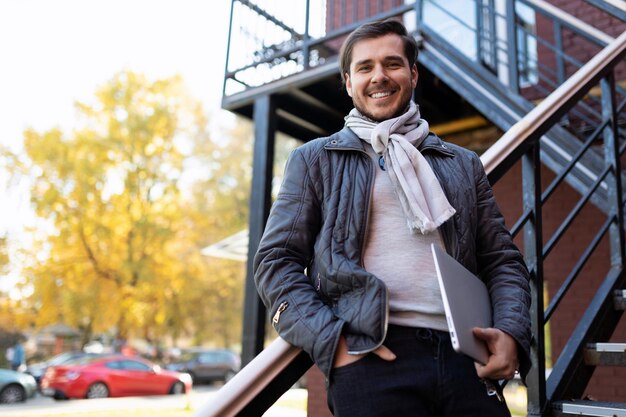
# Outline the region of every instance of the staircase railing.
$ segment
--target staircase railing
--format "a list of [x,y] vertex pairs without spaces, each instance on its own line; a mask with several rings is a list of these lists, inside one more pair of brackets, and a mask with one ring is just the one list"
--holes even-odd
[[[561,51],[565,43],[575,41],[581,49],[594,48],[612,41],[611,37],[541,0],[521,0],[507,3],[508,10],[513,10],[515,4],[534,11],[537,27],[541,21],[544,32],[547,18],[555,34],[552,40],[545,34],[532,34],[532,38],[538,43],[537,49],[548,48],[541,53],[542,61],[556,60],[552,65],[539,65],[540,60],[535,57],[529,65],[528,54],[517,53],[516,49],[521,42],[515,40],[516,34],[506,31],[509,41],[503,40],[490,33],[491,29],[487,26],[485,34],[464,22],[460,16],[450,15],[450,19],[456,19],[457,24],[467,30],[467,37],[478,32],[476,50],[484,43],[481,39],[489,39],[495,46],[486,53],[462,53],[466,49],[450,43],[441,32],[441,28],[430,27],[426,18],[420,32],[424,40],[424,47],[420,56],[420,62],[501,129],[506,131],[519,119],[534,107],[529,98],[542,98],[563,82],[582,62]],[[596,176],[604,166],[602,157],[593,145],[591,149],[581,148],[587,136],[602,119],[599,95],[592,91],[567,112],[542,138],[541,157],[544,164],[555,172],[560,172],[571,160],[571,156],[583,151],[581,156],[565,177],[568,184],[581,193],[593,185]],[[592,203],[603,211],[608,210],[606,188],[601,187],[589,197]],[[504,21],[506,16],[508,27],[515,27],[513,17],[518,15],[508,12],[504,14],[492,6],[479,9],[495,15],[495,21]],[[536,81],[524,87],[520,86],[523,78],[520,70],[523,66],[536,68],[535,73]],[[622,79],[626,78],[626,65],[621,64],[616,75]],[[425,4],[432,4],[431,9],[444,13],[442,5],[425,0]],[[623,88],[617,85],[615,90],[619,102],[625,97]],[[524,25],[518,22],[518,32],[528,31]],[[507,74],[497,70],[504,65],[509,69]],[[515,57],[519,57],[516,66],[509,65]],[[527,73],[525,78],[533,78]]]
[[[594,57],[515,125],[481,157],[492,183],[496,182],[520,160],[523,167],[523,213],[512,229],[514,234],[523,232],[525,257],[532,276],[532,307],[534,342],[532,347],[533,367],[528,378],[528,416],[543,416],[552,402],[568,397],[579,395],[591,375],[589,369],[581,367],[582,347],[586,341],[607,339],[614,327],[609,324],[598,325],[598,320],[608,316],[604,312],[613,290],[624,285],[623,198],[621,190],[620,161],[624,148],[619,139],[618,116],[624,112],[626,100],[616,101],[617,89],[614,73],[626,54],[626,31]],[[310,367],[311,363],[306,354],[278,339],[218,392],[217,397],[194,414],[198,417],[260,415]],[[545,376],[544,326],[549,319],[551,309],[556,307],[586,263],[596,252],[598,241],[607,236],[610,243],[610,267],[607,275],[555,365],[547,382]],[[544,311],[543,294],[543,266],[547,256],[598,187],[606,187],[613,203],[605,221],[559,290],[548,311]],[[541,144],[540,138],[599,84],[601,96],[601,119],[586,138],[580,152],[572,158],[571,163],[544,189],[542,183],[539,155]],[[602,145],[606,167],[559,228],[544,242],[542,219],[543,207],[558,185],[586,151],[599,141]],[[612,316],[613,323],[618,316]]]
[[260,416],[310,368],[312,363],[308,355],[298,348],[292,346],[280,338],[277,338],[251,362],[247,365],[219,390],[218,394],[193,414],[197,417],[227,417],[234,416],[245,417]]
[[[625,148],[619,145],[617,117],[624,110],[625,102],[617,104],[615,100],[615,81],[613,71],[626,55],[626,31],[598,54],[512,128],[482,156],[490,181],[495,182],[517,161],[522,160],[523,178],[524,212],[512,228],[512,234],[524,231],[524,252],[533,280],[533,332],[535,339],[533,346],[533,367],[528,379],[528,413],[533,416],[542,416],[551,402],[566,398],[579,398],[590,377],[593,370],[582,366],[583,345],[590,341],[607,340],[617,323],[598,322],[607,315],[601,313],[612,300],[612,293],[624,283],[624,274],[623,214],[624,200],[622,194],[620,160]],[[546,386],[545,372],[544,327],[584,266],[597,251],[599,241],[608,234],[610,244],[610,270],[553,368]],[[539,159],[541,136],[595,86],[601,84],[603,119],[565,169],[544,189],[541,185],[541,166]],[[590,197],[601,185],[606,187],[613,202],[608,216],[560,288],[544,312],[543,293],[543,266],[547,257],[581,211]],[[579,201],[557,229],[544,243],[542,220],[543,208],[558,186],[584,153],[597,141],[603,142],[605,169],[596,179],[595,183]]]
[[622,0],[584,0],[584,1],[613,16],[622,21],[626,21],[626,8]]

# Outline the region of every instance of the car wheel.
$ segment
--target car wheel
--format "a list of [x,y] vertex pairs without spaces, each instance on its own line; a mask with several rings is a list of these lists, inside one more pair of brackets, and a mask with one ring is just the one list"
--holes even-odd
[[86,398],[90,399],[97,398],[105,398],[109,396],[109,389],[104,383],[100,382],[96,382],[89,387],[86,394]]
[[16,384],[12,384],[5,387],[0,393],[0,403],[10,404],[13,403],[23,402],[26,400],[26,396],[24,388]]
[[184,394],[185,392],[185,387],[182,381],[176,381],[172,386],[170,390],[170,394],[175,395]]

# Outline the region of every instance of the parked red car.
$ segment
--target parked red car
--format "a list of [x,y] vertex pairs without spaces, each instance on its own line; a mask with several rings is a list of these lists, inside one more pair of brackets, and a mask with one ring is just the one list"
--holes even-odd
[[164,370],[159,366],[141,358],[118,355],[81,359],[69,365],[52,366],[47,369],[41,381],[41,392],[45,395],[57,399],[80,398],[98,398],[140,395],[153,395],[180,394],[191,391],[192,381],[188,374]]

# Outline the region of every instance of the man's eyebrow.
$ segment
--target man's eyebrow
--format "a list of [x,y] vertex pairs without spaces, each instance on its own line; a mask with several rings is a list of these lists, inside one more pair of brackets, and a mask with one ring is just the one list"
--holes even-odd
[[363,65],[370,64],[374,61],[371,59],[366,59],[355,62],[354,64],[355,68],[357,66]]
[[[385,57],[382,62],[395,62],[397,61],[404,62],[404,58],[402,56],[398,55],[392,55]],[[354,64],[355,68],[357,66],[371,64],[373,61],[373,59],[365,59],[358,61],[357,60]]]
[[384,61],[386,62],[393,61],[391,62],[399,61],[404,62],[404,57],[399,55],[394,55],[386,57],[385,57]]

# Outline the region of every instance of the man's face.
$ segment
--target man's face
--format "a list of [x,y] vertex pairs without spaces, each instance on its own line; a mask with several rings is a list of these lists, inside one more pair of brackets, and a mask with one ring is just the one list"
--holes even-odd
[[358,41],[353,47],[349,74],[346,74],[346,89],[358,111],[365,116],[378,122],[398,116],[404,112],[408,106],[414,89],[416,85],[418,76],[416,65],[411,68],[405,55],[401,38],[395,34],[388,34],[381,37]]

